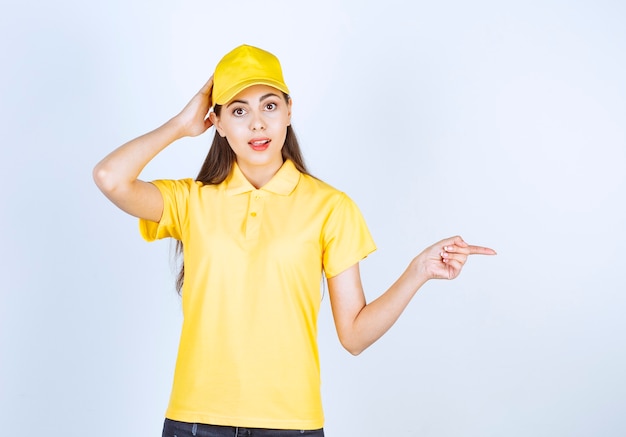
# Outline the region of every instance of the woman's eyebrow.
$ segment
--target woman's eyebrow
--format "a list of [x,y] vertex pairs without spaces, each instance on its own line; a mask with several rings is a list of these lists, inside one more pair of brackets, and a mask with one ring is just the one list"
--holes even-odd
[[[268,93],[260,97],[259,101],[261,102],[266,99],[270,97],[280,97],[275,93]],[[237,99],[239,100],[234,100],[230,102],[227,106],[227,108],[236,103],[238,103],[247,105],[250,103],[246,100],[241,100]]]
[[264,95],[258,100],[261,101],[265,100],[265,99],[273,96],[274,97],[280,97],[277,94],[273,93],[268,93]]
[[248,105],[248,101],[244,100],[233,100],[226,106],[227,108],[231,106],[236,103],[238,103]]
[[[261,102],[266,99],[270,97],[278,97],[278,94],[274,93],[268,93],[263,95],[259,98],[259,102]],[[226,106],[227,108],[232,105],[236,103],[241,103],[245,105],[247,105],[250,103],[246,100],[234,100],[227,105]]]

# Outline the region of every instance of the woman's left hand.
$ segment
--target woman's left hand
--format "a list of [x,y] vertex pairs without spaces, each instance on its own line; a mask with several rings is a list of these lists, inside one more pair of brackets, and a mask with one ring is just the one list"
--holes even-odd
[[477,254],[486,255],[497,255],[494,250],[486,247],[471,245],[467,244],[460,236],[455,236],[441,241],[424,250],[424,251],[413,260],[418,263],[418,269],[421,273],[425,274],[428,279],[454,279],[459,275],[469,255]]

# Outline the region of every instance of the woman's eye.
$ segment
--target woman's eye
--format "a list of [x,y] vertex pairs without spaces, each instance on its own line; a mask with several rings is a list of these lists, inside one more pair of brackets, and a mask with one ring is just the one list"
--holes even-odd
[[266,110],[272,111],[276,109],[277,105],[274,103],[268,103],[265,107]]
[[245,111],[243,108],[236,108],[233,110],[233,114],[236,116],[241,116],[245,115],[246,112]]

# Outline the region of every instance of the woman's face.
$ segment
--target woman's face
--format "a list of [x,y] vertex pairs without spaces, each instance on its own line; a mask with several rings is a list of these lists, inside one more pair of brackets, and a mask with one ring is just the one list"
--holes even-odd
[[222,106],[219,118],[212,113],[213,121],[218,132],[221,136],[226,138],[237,157],[237,163],[243,171],[263,168],[277,170],[283,163],[281,151],[284,144],[287,128],[290,124],[291,108],[291,100],[286,101],[282,92],[272,87],[264,85],[254,85],[243,90],[230,101]]

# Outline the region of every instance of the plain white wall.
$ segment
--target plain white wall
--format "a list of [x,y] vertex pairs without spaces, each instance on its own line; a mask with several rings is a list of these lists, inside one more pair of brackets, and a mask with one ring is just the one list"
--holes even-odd
[[[2,250],[0,300],[0,414],[4,435],[159,435],[167,403],[180,327],[180,303],[174,291],[169,242],[144,243],[138,235],[136,220],[115,209],[98,191],[90,179],[92,166],[114,147],[157,126],[175,114],[207,79],[221,56],[240,43],[254,44],[278,54],[294,99],[294,125],[313,173],[346,192],[360,205],[380,249],[361,265],[368,298],[374,298],[395,280],[415,254],[438,239],[459,233],[472,243],[493,246],[500,254],[494,258],[473,258],[457,281],[427,283],[389,333],[356,359],[339,347],[326,296],[319,320],[327,435],[505,436],[620,436],[626,434],[626,346],[626,286],[622,254],[626,241],[626,81],[626,5],[617,1],[423,2],[315,1],[168,2],[138,1],[86,2],[63,0],[55,2],[5,2],[0,20],[1,147],[0,152]],[[196,176],[212,133],[171,146],[146,169],[143,178]]]

